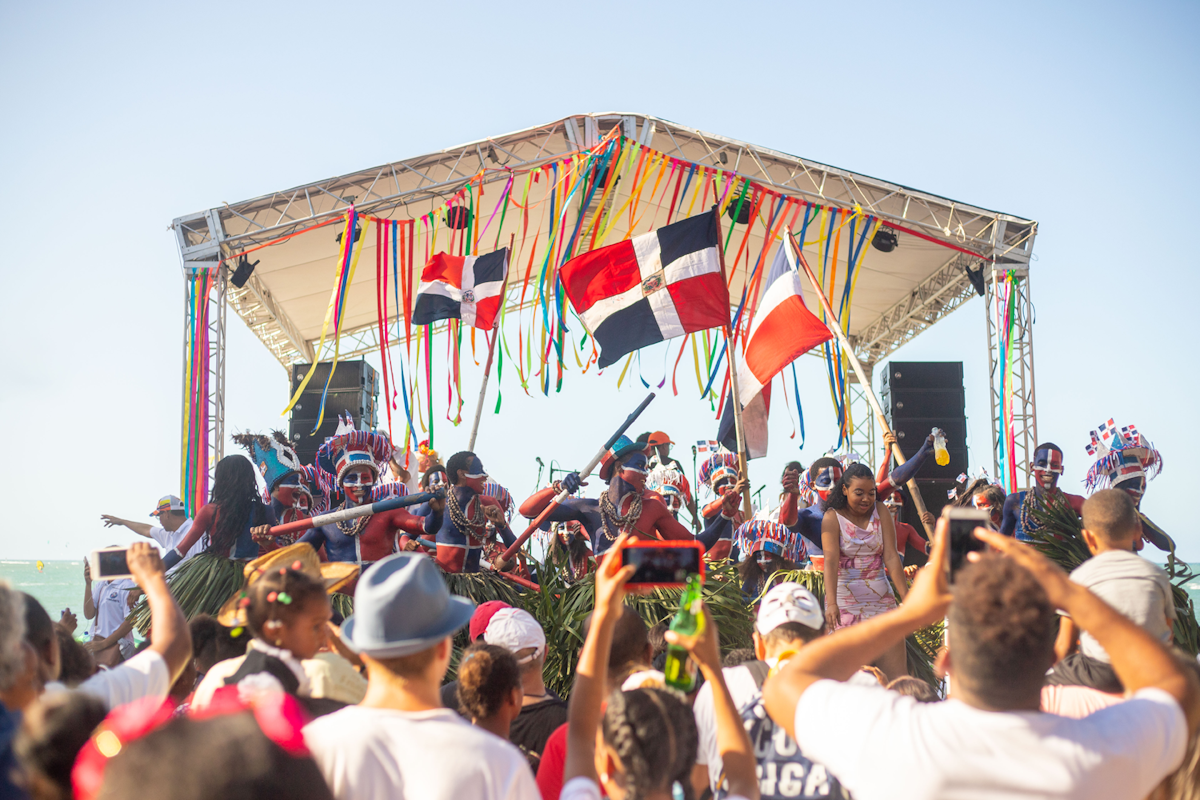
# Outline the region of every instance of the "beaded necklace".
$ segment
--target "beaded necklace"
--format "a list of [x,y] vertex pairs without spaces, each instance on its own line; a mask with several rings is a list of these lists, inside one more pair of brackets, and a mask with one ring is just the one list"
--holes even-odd
[[468,518],[461,507],[452,487],[446,494],[447,507],[452,521],[464,534],[484,526],[486,520],[481,503],[477,502],[475,512],[472,518]]
[[600,497],[599,508],[605,537],[610,542],[614,541],[617,536],[640,518],[643,506],[643,496],[641,492],[633,492],[630,506],[626,513],[621,515],[606,490]]
[[[372,515],[365,515],[350,521],[341,520],[336,523],[339,530],[345,535],[349,537],[357,537],[364,530]],[[344,509],[347,507],[344,501],[338,509]]]

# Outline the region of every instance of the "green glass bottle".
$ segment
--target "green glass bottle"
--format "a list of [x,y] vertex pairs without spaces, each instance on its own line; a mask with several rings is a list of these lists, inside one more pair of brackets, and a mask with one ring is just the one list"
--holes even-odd
[[[670,629],[683,636],[696,636],[703,632],[701,580],[699,574],[691,574],[681,594],[680,608],[671,623]],[[691,660],[688,650],[676,644],[668,644],[664,672],[665,684],[684,693],[690,693],[695,687],[697,670],[695,662]]]

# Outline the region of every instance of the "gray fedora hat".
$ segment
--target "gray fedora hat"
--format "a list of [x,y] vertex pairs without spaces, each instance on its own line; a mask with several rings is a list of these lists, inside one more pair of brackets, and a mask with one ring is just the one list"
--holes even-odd
[[474,603],[466,598],[451,595],[435,563],[427,555],[398,552],[376,563],[360,577],[355,593],[355,613],[344,621],[341,630],[353,650],[377,657],[398,657],[422,651],[466,625],[475,609]]

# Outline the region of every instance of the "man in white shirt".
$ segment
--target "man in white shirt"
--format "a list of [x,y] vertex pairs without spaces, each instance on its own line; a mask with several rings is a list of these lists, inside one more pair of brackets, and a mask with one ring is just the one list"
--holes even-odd
[[467,599],[450,595],[438,567],[426,555],[404,552],[379,560],[360,577],[355,594],[355,614],[344,622],[341,633],[368,668],[368,689],[362,702],[317,719],[305,728],[305,740],[336,798],[340,800],[391,800],[398,797],[413,800],[540,800],[538,789],[524,757],[514,745],[463,720],[456,712],[441,706],[439,687],[450,662],[452,635],[469,621],[475,606]]
[[[805,753],[825,764],[857,800],[954,797],[1125,798],[1144,798],[1182,761],[1190,735],[1200,723],[1200,684],[1162,644],[1083,587],[1071,582],[1062,570],[1030,546],[979,527],[973,533],[1000,553],[970,554],[971,563],[958,573],[952,596],[946,574],[948,529],[946,519],[939,520],[929,564],[922,569],[902,606],[811,642],[763,686],[767,709],[776,722],[788,730]],[[1039,711],[1044,674],[1053,661],[1054,608],[1065,610],[1104,647],[1132,699],[1077,720]],[[948,613],[949,650],[942,660],[951,677],[951,697],[943,703],[923,703],[881,688],[844,684],[862,664],[870,663],[913,632],[944,617]]]
[[[795,652],[824,633],[826,625],[822,607],[810,591],[798,583],[782,582],[772,587],[761,600],[752,636],[756,661],[722,670],[733,704],[741,714],[755,751],[761,798],[782,798],[839,797],[838,785],[821,764],[814,764],[785,732],[777,728],[763,708],[760,691],[769,669],[775,667],[780,656]],[[698,691],[693,707],[698,733],[698,751],[692,779],[698,796],[707,785],[718,798],[723,796],[722,762],[717,747],[717,725],[711,685],[707,683]]]
[[[157,518],[159,524],[154,526],[144,523],[119,518],[112,515],[100,515],[106,527],[123,526],[144,537],[152,539],[166,552],[176,547],[185,537],[190,530],[193,520],[187,516],[186,508],[180,499],[172,494],[160,498],[155,510],[150,516]],[[209,545],[209,536],[205,533],[188,551],[180,562],[168,570],[168,575],[172,574],[183,562],[207,549]]]

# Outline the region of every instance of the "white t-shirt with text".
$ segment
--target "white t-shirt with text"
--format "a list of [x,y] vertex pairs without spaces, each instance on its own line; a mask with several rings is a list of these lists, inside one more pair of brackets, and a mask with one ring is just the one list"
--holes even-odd
[[824,764],[858,800],[926,800],[930,798],[983,799],[1015,797],[1141,800],[1182,761],[1189,737],[1183,712],[1173,697],[1158,689],[1142,689],[1130,699],[1077,720],[1039,712],[988,712],[953,699],[925,704],[879,687],[856,686],[822,679],[806,688],[795,709],[795,739],[804,753]]
[[[91,629],[96,638],[106,638],[116,631],[124,621],[130,611],[127,603],[130,590],[136,588],[136,584],[130,579],[121,579],[112,581],[97,581],[92,583],[92,600],[98,614]],[[132,631],[120,640],[126,641],[131,645],[135,642]]]
[[[711,684],[706,682],[697,693],[693,706],[693,710],[698,732],[698,750],[696,763],[707,767],[709,774],[709,786],[715,789],[723,767],[717,746],[716,731],[716,719]],[[735,708],[740,710],[759,692],[759,687],[747,666],[739,666],[723,669],[723,675]]]
[[337,800],[540,800],[539,792],[526,758],[513,744],[469,723],[452,710],[439,709],[417,712],[350,706],[312,721],[303,731],[307,745]]

